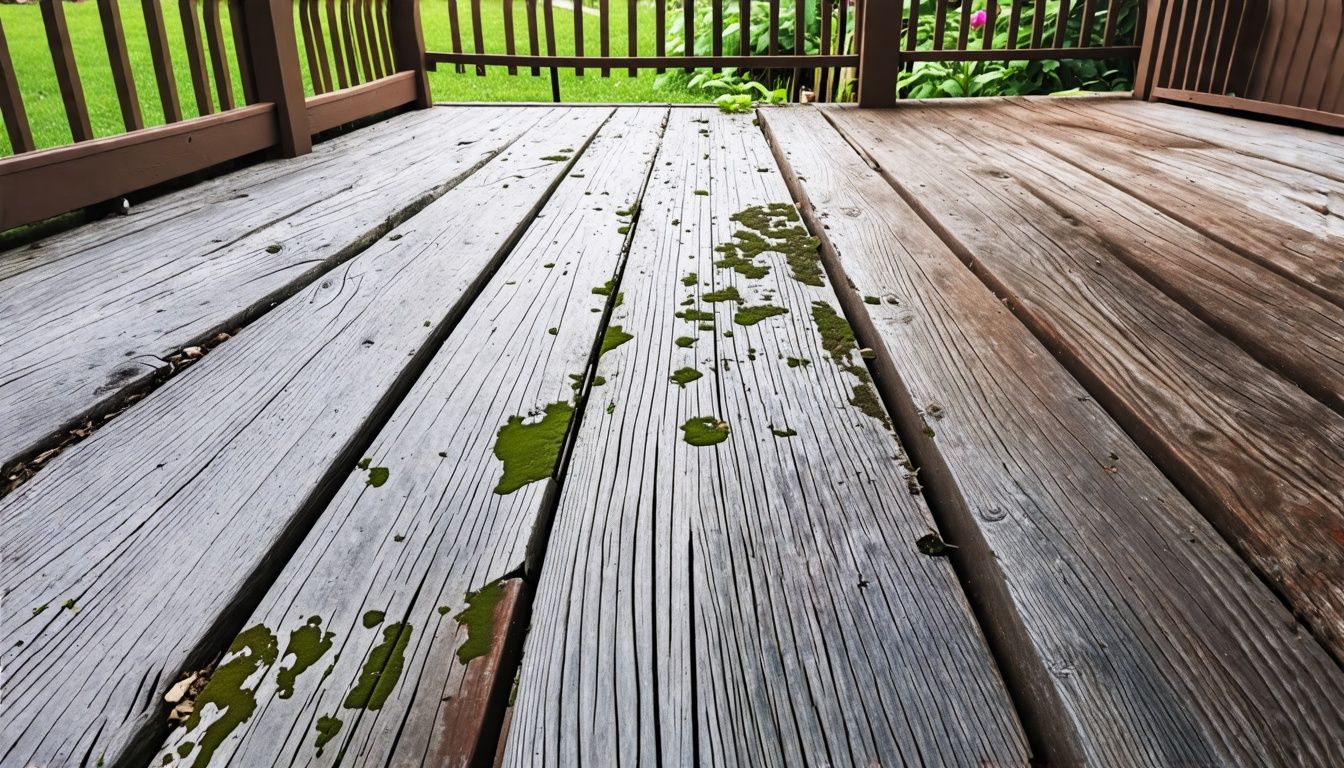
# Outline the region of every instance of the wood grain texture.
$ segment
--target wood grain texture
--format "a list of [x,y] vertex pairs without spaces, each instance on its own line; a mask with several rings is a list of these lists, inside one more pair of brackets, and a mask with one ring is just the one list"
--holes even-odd
[[115,404],[126,393],[145,386],[168,369],[167,356],[241,324],[358,251],[406,215],[443,192],[545,115],[542,111],[484,108],[477,110],[433,110],[394,118],[325,144],[303,159],[255,166],[137,206],[131,216],[92,224],[28,248],[0,255],[0,396],[7,405],[0,423],[0,466],[35,449],[53,434]]
[[[863,368],[857,350],[830,360],[812,319],[813,301],[834,307],[832,289],[795,280],[782,254],[767,251],[755,260],[771,271],[753,280],[712,264],[743,226],[729,217],[751,206],[789,201],[762,135],[749,117],[673,109],[619,289],[625,296],[610,322],[632,338],[604,354],[570,461],[540,577],[504,763],[515,766],[631,763],[752,765],[799,764],[1023,764],[1027,750],[1010,703],[948,562],[918,553],[914,543],[934,525],[925,506],[908,490],[900,446],[879,419],[851,405]],[[681,427],[697,416],[724,422],[728,437],[716,445],[690,445]],[[734,321],[738,311],[768,303],[789,310],[752,325]],[[668,378],[681,367],[694,367],[702,377],[679,386]],[[745,303],[705,298],[732,286]]]
[[956,508],[992,549],[993,557],[972,567],[1001,570],[1013,611],[1020,615],[1046,669],[1091,764],[1103,765],[1330,764],[1339,760],[1344,722],[1344,674],[1109,416],[877,173],[868,168],[814,109],[771,109],[761,113],[774,142],[800,181],[808,203],[853,287],[855,303],[869,318],[909,400],[923,412],[912,446],[918,458],[933,452],[953,476]]
[[[490,654],[463,664],[457,655],[470,633],[455,617],[467,606],[463,598],[522,568],[534,527],[545,524],[551,484],[543,478],[504,495],[495,491],[504,469],[495,451],[498,432],[514,417],[532,417],[553,404],[580,400],[570,375],[587,379],[598,347],[607,303],[616,299],[593,291],[619,278],[630,211],[637,206],[667,110],[619,109],[589,146],[457,326],[367,452],[374,466],[387,466],[390,478],[380,488],[367,487],[367,473],[356,469],[243,627],[262,625],[282,639],[318,615],[323,631],[334,633],[330,656],[284,686],[290,663],[279,657],[249,684],[258,704],[255,714],[232,731],[213,756],[216,765],[331,765],[344,752],[344,765],[471,764],[486,713],[484,690],[512,686],[511,672],[499,681]],[[366,659],[394,621],[411,634],[396,690],[379,710],[350,709],[343,702],[360,678]],[[216,719],[206,716],[197,729],[174,731],[162,754],[178,755],[183,742],[200,743]],[[339,733],[317,754],[314,725],[324,715],[344,721]],[[361,619],[371,609],[386,615],[381,625],[364,627]],[[177,764],[205,766],[191,754]],[[493,757],[493,741],[483,748]]]
[[[843,131],[864,149],[950,245],[1049,347],[1204,514],[1338,657],[1344,649],[1344,487],[1335,479],[1344,476],[1344,419],[1259,363],[1234,343],[1135,273],[1107,229],[1125,223],[1121,217],[1097,216],[1096,205],[1120,194],[1097,183],[1082,187],[1062,185],[1050,172],[1018,158],[1010,146],[987,156],[958,111],[976,110],[965,103],[949,109],[926,107],[914,112],[861,113],[852,109],[828,112]],[[1125,238],[1143,241],[1149,234],[1131,227]]]
[[55,461],[0,505],[7,544],[0,573],[9,609],[0,620],[7,690],[6,717],[0,728],[0,763],[55,765],[103,754],[106,763],[146,758],[167,731],[162,695],[183,671],[201,668],[216,658],[262,591],[361,457],[376,431],[411,385],[564,172],[566,164],[542,159],[567,147],[581,148],[607,115],[601,110],[555,111],[483,168],[354,259],[337,267]]

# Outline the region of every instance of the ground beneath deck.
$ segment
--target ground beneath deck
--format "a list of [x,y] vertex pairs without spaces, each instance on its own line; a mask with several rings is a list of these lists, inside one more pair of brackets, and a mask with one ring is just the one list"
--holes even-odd
[[402,115],[319,145],[311,155],[235,172],[0,256],[0,426],[4,697],[0,765],[405,765],[420,764],[1025,765],[1029,760],[1106,765],[1342,765],[1344,747],[1344,138],[1171,106],[1092,97],[911,103],[888,111],[791,106],[738,117],[696,107],[443,107]]

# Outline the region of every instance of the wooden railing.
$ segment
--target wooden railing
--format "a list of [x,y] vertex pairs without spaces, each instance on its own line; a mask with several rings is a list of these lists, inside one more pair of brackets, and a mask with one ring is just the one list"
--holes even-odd
[[1337,128],[1344,128],[1344,3],[1339,0],[1154,0],[1158,10],[1149,20],[1147,57],[1141,66],[1136,92],[1143,97],[1250,111]]
[[[137,80],[128,51],[127,27],[121,19],[133,1],[97,0],[103,48],[124,130],[96,137],[63,2],[40,0],[41,20],[72,144],[39,149],[28,116],[23,80],[33,72],[16,71],[9,41],[0,23],[0,112],[14,157],[0,158],[0,231],[112,199],[254,153],[292,156],[309,152],[314,134],[398,107],[430,104],[416,0],[232,0],[177,0],[181,24],[178,53],[185,54],[189,82],[178,84],[163,0],[138,0],[133,10],[143,14],[146,39],[133,41],[149,51],[153,77]],[[157,91],[162,120],[143,112],[139,91],[150,86]],[[304,70],[315,95],[305,99]]]

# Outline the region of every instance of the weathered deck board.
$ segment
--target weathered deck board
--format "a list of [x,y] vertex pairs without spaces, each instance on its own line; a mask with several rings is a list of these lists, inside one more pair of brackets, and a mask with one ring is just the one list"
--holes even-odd
[[[1256,362],[1250,355],[1132,271],[1117,243],[1145,241],[1151,230],[1115,216],[1093,214],[1122,194],[1104,185],[1066,186],[1050,175],[1059,169],[1042,169],[1017,157],[1011,146],[984,156],[969,127],[946,112],[926,107],[913,116],[896,110],[878,113],[839,109],[828,112],[854,142],[863,147],[943,232],[944,238],[1047,344],[1176,484],[1279,592],[1338,658],[1344,651],[1344,483],[1344,418]],[[1160,212],[1150,210],[1145,226],[1156,226]]]
[[555,112],[461,184],[355,258],[319,279],[67,453],[0,504],[7,549],[0,573],[9,609],[0,619],[7,690],[6,717],[0,727],[0,763],[60,764],[102,754],[108,764],[156,749],[167,729],[161,697],[180,672],[211,663],[362,454],[368,442],[433,354],[568,166],[547,158],[583,146],[609,112],[589,109]]
[[[256,712],[219,740],[230,724],[211,707],[195,728],[174,731],[162,754],[180,757],[183,744],[216,743],[214,765],[330,765],[342,753],[345,765],[426,764],[467,766],[478,750],[492,758],[496,743],[476,744],[484,724],[487,693],[501,685],[507,694],[513,677],[498,680],[482,671],[488,655],[461,664],[457,653],[479,627],[468,628],[455,618],[467,605],[465,598],[522,569],[529,536],[548,513],[549,476],[569,420],[565,410],[553,417],[552,465],[545,465],[546,441],[533,438],[525,446],[542,460],[527,484],[505,493],[496,492],[505,468],[496,454],[497,434],[516,416],[532,421],[549,407],[567,408],[582,404],[571,375],[588,378],[605,313],[589,311],[615,299],[603,287],[618,279],[632,211],[637,207],[667,111],[656,109],[618,110],[594,139],[455,329],[368,451],[374,466],[387,466],[390,477],[380,488],[367,488],[366,473],[356,469],[245,625],[285,639],[316,615],[333,642],[319,663],[305,656],[308,672],[293,678],[294,657],[263,665],[246,686]],[[361,681],[366,661],[389,627],[410,635],[388,697],[378,709],[347,706],[347,696]],[[316,724],[341,720],[341,727],[319,752]],[[207,765],[201,754],[190,748],[177,765]],[[384,619],[370,628],[362,617],[376,610]]]
[[994,554],[969,565],[1004,580],[1010,608],[1023,618],[1032,650],[1042,659],[1069,721],[1089,763],[1103,765],[1337,764],[1344,756],[1344,675],[1202,517],[1034,337],[923,223],[915,212],[832,131],[817,110],[774,109],[761,112],[773,140],[787,160],[854,289],[848,307],[868,316],[912,406],[920,408],[933,435],[920,441],[921,423],[909,425],[917,455],[936,453],[955,486],[942,497]]
[[231,331],[362,248],[502,149],[528,126],[546,118],[545,111],[502,108],[457,111],[446,107],[395,118],[322,145],[312,156],[261,165],[152,201],[125,218],[92,224],[43,243],[40,248],[0,254],[0,306],[0,394],[7,406],[0,422],[0,466],[4,466],[92,414],[114,407],[121,397],[168,371],[167,357],[223,331]]
[[[1033,142],[1062,162],[1073,165],[1143,201],[1251,261],[1275,272],[1277,278],[1295,282],[1344,307],[1344,269],[1340,269],[1344,251],[1344,182],[1313,172],[1229,149],[1221,145],[1139,125],[1080,105],[1026,99],[997,105],[992,120],[984,122],[1008,143]],[[1002,133],[1008,117],[1030,127],[1026,133]],[[1338,141],[1344,153],[1344,138]]]
[[[574,449],[542,568],[505,761],[515,766],[592,763],[888,765],[1026,762],[1024,738],[976,624],[947,560],[919,554],[914,543],[934,525],[921,499],[907,488],[901,452],[865,382],[859,351],[845,344],[843,322],[826,325],[835,353],[829,357],[811,314],[834,308],[834,292],[796,280],[782,253],[766,252],[753,260],[771,270],[753,279],[714,266],[716,248],[753,225],[729,219],[750,206],[778,203],[793,211],[768,148],[750,118],[674,109],[647,193],[612,322],[632,338],[604,353]],[[736,312],[769,304],[789,311],[746,326],[735,320]],[[729,432],[718,444],[690,445],[684,436],[722,437],[719,419]],[[692,367],[702,378],[674,384],[671,374]],[[869,415],[850,402],[865,394],[877,410]],[[742,304],[714,294],[735,287]],[[700,416],[708,419],[699,433],[684,428]],[[810,258],[805,248],[797,267],[806,276]]]

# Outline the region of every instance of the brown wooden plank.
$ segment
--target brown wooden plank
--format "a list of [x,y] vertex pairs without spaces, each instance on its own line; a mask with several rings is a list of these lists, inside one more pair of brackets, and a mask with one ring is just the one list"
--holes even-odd
[[[4,401],[24,406],[0,422],[0,467],[41,448],[54,434],[112,408],[168,370],[167,358],[184,347],[196,345],[223,331],[230,332],[266,308],[275,297],[288,295],[323,271],[344,260],[503,147],[544,111],[519,109],[453,109],[385,121],[323,145],[305,162],[261,166],[136,207],[136,215],[86,227],[42,244],[41,248],[3,255],[0,287],[10,299],[2,323],[6,342],[0,354]],[[274,112],[260,105],[252,109],[274,144]],[[215,141],[199,136],[180,147],[208,151]],[[75,163],[68,175],[54,178],[71,185],[83,169]],[[54,354],[64,336],[78,353]],[[151,151],[170,159],[168,149],[150,144]]]
[[[751,206],[781,203],[786,219],[792,204],[772,160],[752,117],[673,109],[643,204],[612,324],[597,374],[606,382],[590,394],[566,473],[540,576],[505,759],[505,765],[693,764],[697,755],[723,764],[900,765],[905,754],[929,764],[979,763],[1022,764],[1028,759],[1018,725],[950,566],[918,552],[913,543],[934,525],[925,506],[908,490],[899,444],[883,424],[881,409],[861,411],[850,402],[871,395],[858,351],[845,348],[842,319],[827,320],[831,357],[811,315],[831,318],[836,294],[800,260],[797,280],[783,255],[769,250],[753,260],[771,271],[751,279],[714,266],[716,249],[744,227],[729,217]],[[682,427],[700,416],[724,422],[727,438],[714,445],[688,445]],[[768,303],[789,311],[753,324],[740,310]],[[668,377],[685,366],[703,374],[682,387]],[[731,285],[746,302],[709,301]]]
[[418,97],[416,73],[408,70],[379,79],[372,82],[311,98],[306,101],[309,131],[314,135],[327,130],[407,105],[415,103]]
[[[840,296],[862,343],[876,348],[877,375],[903,404],[895,416],[950,540],[956,544],[970,591],[984,600],[991,641],[1007,640],[1000,658],[1021,706],[1036,685],[1062,700],[1062,712],[1035,721],[1050,732],[1074,731],[1084,751],[1080,760],[1036,752],[1036,759],[1047,764],[1123,765],[1328,763],[1341,748],[1335,739],[1344,727],[1338,668],[1201,516],[1052,355],[971,272],[880,175],[870,169],[812,110],[764,111],[762,119],[805,199],[804,216],[832,247],[823,249],[837,284],[853,285]],[[951,195],[965,188],[944,154],[923,163],[941,173]],[[1039,659],[1038,680],[1014,681],[1010,670],[1025,657]],[[904,142],[904,130],[882,135],[881,146]],[[1025,640],[1013,646],[1016,622],[1025,628]],[[1247,728],[1250,722],[1278,722],[1279,728]]]
[[[432,63],[468,62],[473,64],[505,66],[511,64],[519,66],[544,65],[553,67],[583,69],[585,65],[602,64],[615,68],[636,67],[650,69],[660,66],[721,68],[728,67],[852,67],[859,64],[859,57],[852,54],[823,56],[811,55],[748,56],[726,55],[720,57],[704,56],[687,57],[681,56],[668,56],[661,59],[653,56],[628,57],[614,56],[605,59],[589,56],[546,56],[537,58],[523,55],[489,54],[428,52],[425,59]],[[997,57],[992,52],[971,51],[954,54],[969,60]],[[930,58],[949,58],[948,52]],[[1103,52],[1097,58],[1108,58]]]
[[179,12],[182,24],[184,42],[198,114],[202,116],[211,114],[215,111],[211,95],[210,76],[206,66],[205,51],[201,33],[201,28],[197,0],[179,0]]
[[14,153],[31,152],[35,147],[21,92],[18,85],[2,22],[0,22],[0,116],[4,121],[11,148]]
[[[619,213],[636,209],[666,110],[633,108],[620,111],[602,129],[460,321],[366,453],[374,465],[390,469],[386,484],[370,490],[366,472],[352,470],[321,519],[243,627],[264,625],[280,638],[317,615],[341,652],[328,675],[314,667],[280,691],[281,658],[261,672],[249,687],[259,704],[257,714],[234,731],[215,753],[215,762],[245,765],[315,763],[313,722],[326,715],[344,722],[323,753],[359,754],[371,763],[481,765],[470,758],[496,746],[479,742],[487,703],[477,690],[512,686],[512,670],[501,676],[490,655],[462,660],[466,642],[481,629],[455,617],[470,604],[487,609],[502,576],[522,572],[534,528],[547,525],[554,488],[547,469],[560,470],[561,442],[555,443],[554,465],[527,476],[534,480],[504,493],[496,491],[508,470],[495,453],[500,428],[553,407],[582,407],[585,391],[575,391],[572,375],[588,378],[601,340],[605,311],[618,294],[595,295],[592,288],[619,281],[630,218]],[[347,695],[358,683],[368,652],[394,623],[411,634],[398,687],[375,714],[347,706]],[[173,732],[162,754],[175,753],[183,742],[203,743],[204,728]],[[494,653],[504,641],[521,642],[524,625],[488,646]],[[370,610],[385,615],[381,626],[369,627],[362,619]],[[499,349],[498,362],[483,364],[481,349]],[[476,439],[442,439],[448,435],[478,435]]]
[[[987,158],[974,140],[993,120],[993,105],[962,104],[881,117],[842,112],[841,125],[883,168],[892,169],[904,197],[920,188],[919,203],[950,244],[1056,354],[1268,584],[1276,589],[1333,654],[1344,648],[1344,539],[1328,532],[1344,531],[1344,487],[1332,479],[1344,475],[1344,418],[1270,371],[1241,348],[1136,273],[1117,244],[1151,242],[1141,220],[1120,239],[1106,230],[1126,226],[1123,216],[1098,210],[1115,195],[1099,182],[1082,188],[1060,184],[1027,151],[1005,145]],[[957,184],[949,184],[949,163],[955,163]],[[882,140],[891,134],[904,137],[899,145]]]
[[94,139],[85,97],[72,47],[63,5],[59,2],[42,2],[40,5],[48,49],[52,59],[58,86],[72,137],[75,143]]
[[[577,110],[532,129],[497,158],[360,254],[283,303],[101,430],[95,437],[60,457],[0,505],[8,543],[1,573],[14,605],[49,606],[48,611],[6,611],[0,622],[6,640],[7,712],[0,730],[0,751],[17,764],[65,764],[97,752],[109,764],[141,761],[167,734],[163,694],[180,676],[213,661],[304,533],[366,452],[366,445],[413,383],[562,175],[567,164],[537,160],[567,147],[581,147],[606,115],[602,110]],[[201,742],[193,763],[204,763],[220,730]],[[59,554],[46,545],[55,529],[66,532]],[[204,717],[213,717],[206,699],[197,699]],[[222,697],[220,710],[242,701]]]
[[[135,82],[128,55],[118,4],[115,0],[98,0],[98,7],[107,54],[124,126],[127,131],[139,130],[143,125]],[[6,61],[5,66],[10,66]]]
[[229,110],[235,108],[231,71],[220,18],[219,7],[224,0],[206,0],[205,4],[204,19],[207,38],[219,105],[221,110]]

